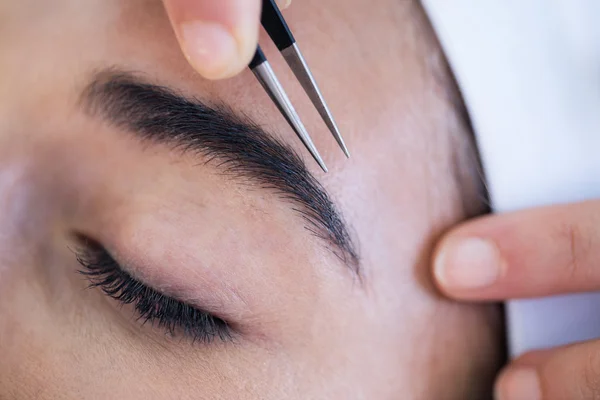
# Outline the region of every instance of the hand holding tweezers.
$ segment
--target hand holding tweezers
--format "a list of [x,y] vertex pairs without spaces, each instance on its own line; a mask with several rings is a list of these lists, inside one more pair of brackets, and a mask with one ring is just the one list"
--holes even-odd
[[[341,136],[338,128],[308,67],[290,30],[274,0],[263,0],[263,4],[261,20],[262,25],[283,56],[289,66],[316,108],[327,126],[348,158],[349,152]],[[265,90],[313,157],[326,173],[327,168],[308,133],[273,71],[259,45],[254,57],[249,66]]]

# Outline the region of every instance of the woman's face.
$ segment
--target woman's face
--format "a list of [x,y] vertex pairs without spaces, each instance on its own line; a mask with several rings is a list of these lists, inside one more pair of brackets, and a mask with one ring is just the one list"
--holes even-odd
[[497,313],[491,308],[455,305],[439,298],[427,275],[431,243],[442,230],[479,209],[475,181],[468,175],[468,141],[453,108],[443,64],[420,8],[411,1],[299,0],[285,13],[353,155],[346,159],[272,44],[262,37],[266,54],[329,166],[328,175],[319,170],[250,72],[224,82],[208,82],[194,74],[179,51],[159,1],[77,0],[25,1],[0,3],[0,399],[462,399],[486,395],[500,357]]

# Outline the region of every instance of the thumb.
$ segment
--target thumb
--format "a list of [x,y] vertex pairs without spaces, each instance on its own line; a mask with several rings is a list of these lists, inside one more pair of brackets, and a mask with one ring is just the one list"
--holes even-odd
[[237,74],[247,66],[255,52],[258,40],[261,0],[163,0],[168,15],[183,52],[193,68],[206,78],[211,79],[218,79],[227,78]]

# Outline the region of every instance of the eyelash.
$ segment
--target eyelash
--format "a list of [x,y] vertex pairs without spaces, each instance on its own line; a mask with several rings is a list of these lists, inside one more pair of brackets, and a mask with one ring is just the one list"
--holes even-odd
[[165,329],[173,337],[177,331],[182,331],[185,337],[191,338],[193,342],[199,341],[209,343],[216,339],[227,341],[232,339],[232,329],[226,321],[163,294],[137,280],[124,270],[118,264],[106,250],[99,245],[92,245],[87,243],[76,250],[76,259],[83,268],[78,272],[86,277],[90,283],[88,288],[98,287],[107,295],[124,305],[132,303],[138,316],[138,321],[145,323],[149,322]]

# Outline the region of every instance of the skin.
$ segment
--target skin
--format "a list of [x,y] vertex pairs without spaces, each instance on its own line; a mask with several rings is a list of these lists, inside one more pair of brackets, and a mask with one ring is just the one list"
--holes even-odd
[[[450,297],[467,301],[483,301],[547,296],[598,290],[600,286],[600,274],[597,268],[600,237],[597,226],[600,222],[598,200],[579,203],[543,207],[500,215],[490,216],[469,222],[452,230],[440,242],[436,251],[435,273],[439,287]],[[600,375],[599,340],[594,340],[551,349],[543,349],[529,352],[519,357],[506,367],[498,379],[496,386],[497,399],[505,400],[521,399],[542,400],[559,400],[564,399],[585,400],[598,398],[600,391]],[[474,238],[487,243],[491,252],[486,262],[456,263],[461,257],[462,244]],[[459,269],[479,267],[489,270],[487,282],[476,282],[466,279]]]
[[[32,0],[0,4],[0,216],[0,397],[11,399],[332,399],[488,399],[493,378],[502,361],[500,317],[495,306],[458,305],[441,297],[431,283],[429,264],[434,240],[448,227],[482,211],[469,136],[456,113],[454,92],[436,43],[422,12],[413,2],[384,1],[376,8],[363,1],[298,1],[286,15],[354,155],[347,161],[271,44],[263,39],[265,51],[329,167],[329,174],[323,174],[311,160],[249,71],[227,81],[213,82],[200,78],[182,55],[162,3],[155,1],[55,1],[51,4]],[[358,278],[305,229],[301,219],[277,196],[224,177],[216,166],[190,154],[146,144],[80,110],[79,96],[95,70],[113,66],[139,73],[148,80],[210,102],[223,102],[246,114],[300,152],[350,224],[360,248],[362,277]],[[75,233],[88,235],[120,254],[156,290],[174,290],[190,302],[216,309],[240,328],[236,343],[194,343],[181,335],[169,336],[159,327],[139,324],[131,307],[122,307],[82,278],[73,251]]]

